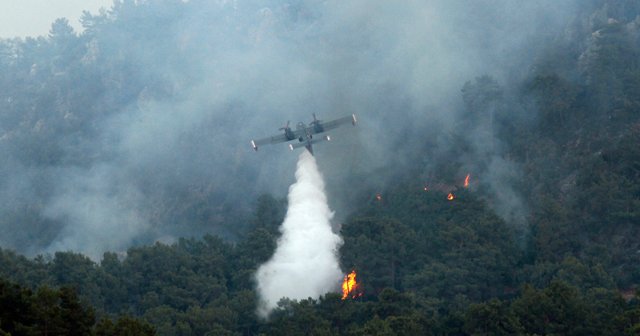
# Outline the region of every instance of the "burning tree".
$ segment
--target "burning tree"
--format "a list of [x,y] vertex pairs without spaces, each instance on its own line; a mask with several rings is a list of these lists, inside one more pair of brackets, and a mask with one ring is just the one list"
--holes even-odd
[[345,275],[342,286],[342,293],[343,291],[342,301],[350,297],[354,299],[363,295],[359,285],[356,280],[356,273],[353,269],[352,272],[346,275]]

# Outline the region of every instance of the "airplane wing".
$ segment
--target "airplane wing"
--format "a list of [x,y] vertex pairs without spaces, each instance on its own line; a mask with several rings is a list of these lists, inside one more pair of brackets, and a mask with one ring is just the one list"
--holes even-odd
[[351,114],[353,115],[343,117],[341,118],[326,122],[322,122],[318,124],[321,126],[322,132],[325,132],[339,127],[345,124],[351,123],[351,124],[355,126],[356,122],[357,122],[355,114]]
[[257,151],[259,146],[264,145],[270,144],[274,144],[288,141],[285,134],[278,134],[280,135],[276,135],[269,137],[256,140],[251,140],[251,144],[253,148],[253,149]]

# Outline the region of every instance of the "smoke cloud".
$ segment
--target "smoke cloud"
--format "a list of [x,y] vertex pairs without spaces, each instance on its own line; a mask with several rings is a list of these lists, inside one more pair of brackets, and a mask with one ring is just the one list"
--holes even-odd
[[280,229],[282,234],[273,257],[259,268],[256,275],[258,292],[260,296],[259,315],[266,318],[271,310],[275,308],[279,300],[284,297],[296,299],[316,298],[323,294],[336,289],[342,275],[338,261],[337,252],[342,240],[337,234],[333,233],[330,222],[334,214],[329,208],[324,189],[324,181],[316,165],[315,158],[305,150],[299,156],[296,173],[296,182],[290,187],[288,196],[289,206],[285,219]]
[[[334,142],[316,148],[332,208],[347,215],[359,191],[371,189],[382,190],[408,169],[423,164],[426,175],[436,159],[425,151],[429,141],[445,153],[451,146],[450,139],[441,142],[434,137],[455,131],[463,104],[460,91],[465,82],[485,73],[506,88],[512,87],[510,80],[526,74],[543,37],[558,31],[575,12],[577,2],[488,0],[476,1],[407,1],[400,4],[382,0],[330,1],[299,0],[235,1],[123,1],[84,34],[77,67],[52,74],[46,72],[52,59],[47,51],[39,60],[11,54],[6,63],[25,63],[25,86],[13,81],[0,93],[2,114],[0,138],[0,246],[32,255],[66,249],[88,253],[96,259],[106,250],[123,250],[133,244],[148,243],[164,237],[199,237],[208,232],[234,239],[246,231],[249,221],[239,217],[250,212],[257,196],[266,192],[282,197],[292,182],[295,158],[284,145],[253,151],[248,140],[273,135],[286,120],[310,122],[312,112],[325,121],[354,113],[359,117],[359,128],[330,132]],[[503,175],[518,175],[518,166],[504,160],[495,160],[492,176],[470,170],[479,181],[504,181]],[[490,134],[475,142],[469,167],[494,143],[491,130],[479,129]],[[494,184],[489,190],[504,190],[504,185]],[[5,49],[14,50],[10,40]]]

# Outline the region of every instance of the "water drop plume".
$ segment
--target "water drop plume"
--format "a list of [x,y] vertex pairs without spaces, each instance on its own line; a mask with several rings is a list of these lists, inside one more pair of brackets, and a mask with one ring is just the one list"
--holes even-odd
[[297,299],[316,298],[328,292],[337,290],[343,275],[339,266],[337,252],[342,240],[332,229],[330,221],[334,215],[327,203],[322,176],[318,170],[314,157],[305,150],[299,156],[296,173],[296,182],[289,188],[287,213],[280,228],[281,234],[275,253],[270,260],[260,266],[256,274],[257,288],[260,299],[258,313],[262,317],[266,318],[281,298]]

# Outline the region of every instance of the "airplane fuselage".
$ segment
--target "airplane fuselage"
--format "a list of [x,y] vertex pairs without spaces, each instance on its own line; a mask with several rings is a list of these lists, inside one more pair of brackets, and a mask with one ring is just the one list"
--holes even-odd
[[313,135],[310,130],[310,128],[306,126],[304,122],[298,122],[296,126],[297,130],[304,132],[304,136],[302,135],[298,138],[299,142],[306,142],[305,147],[309,152],[313,155],[312,143]]

